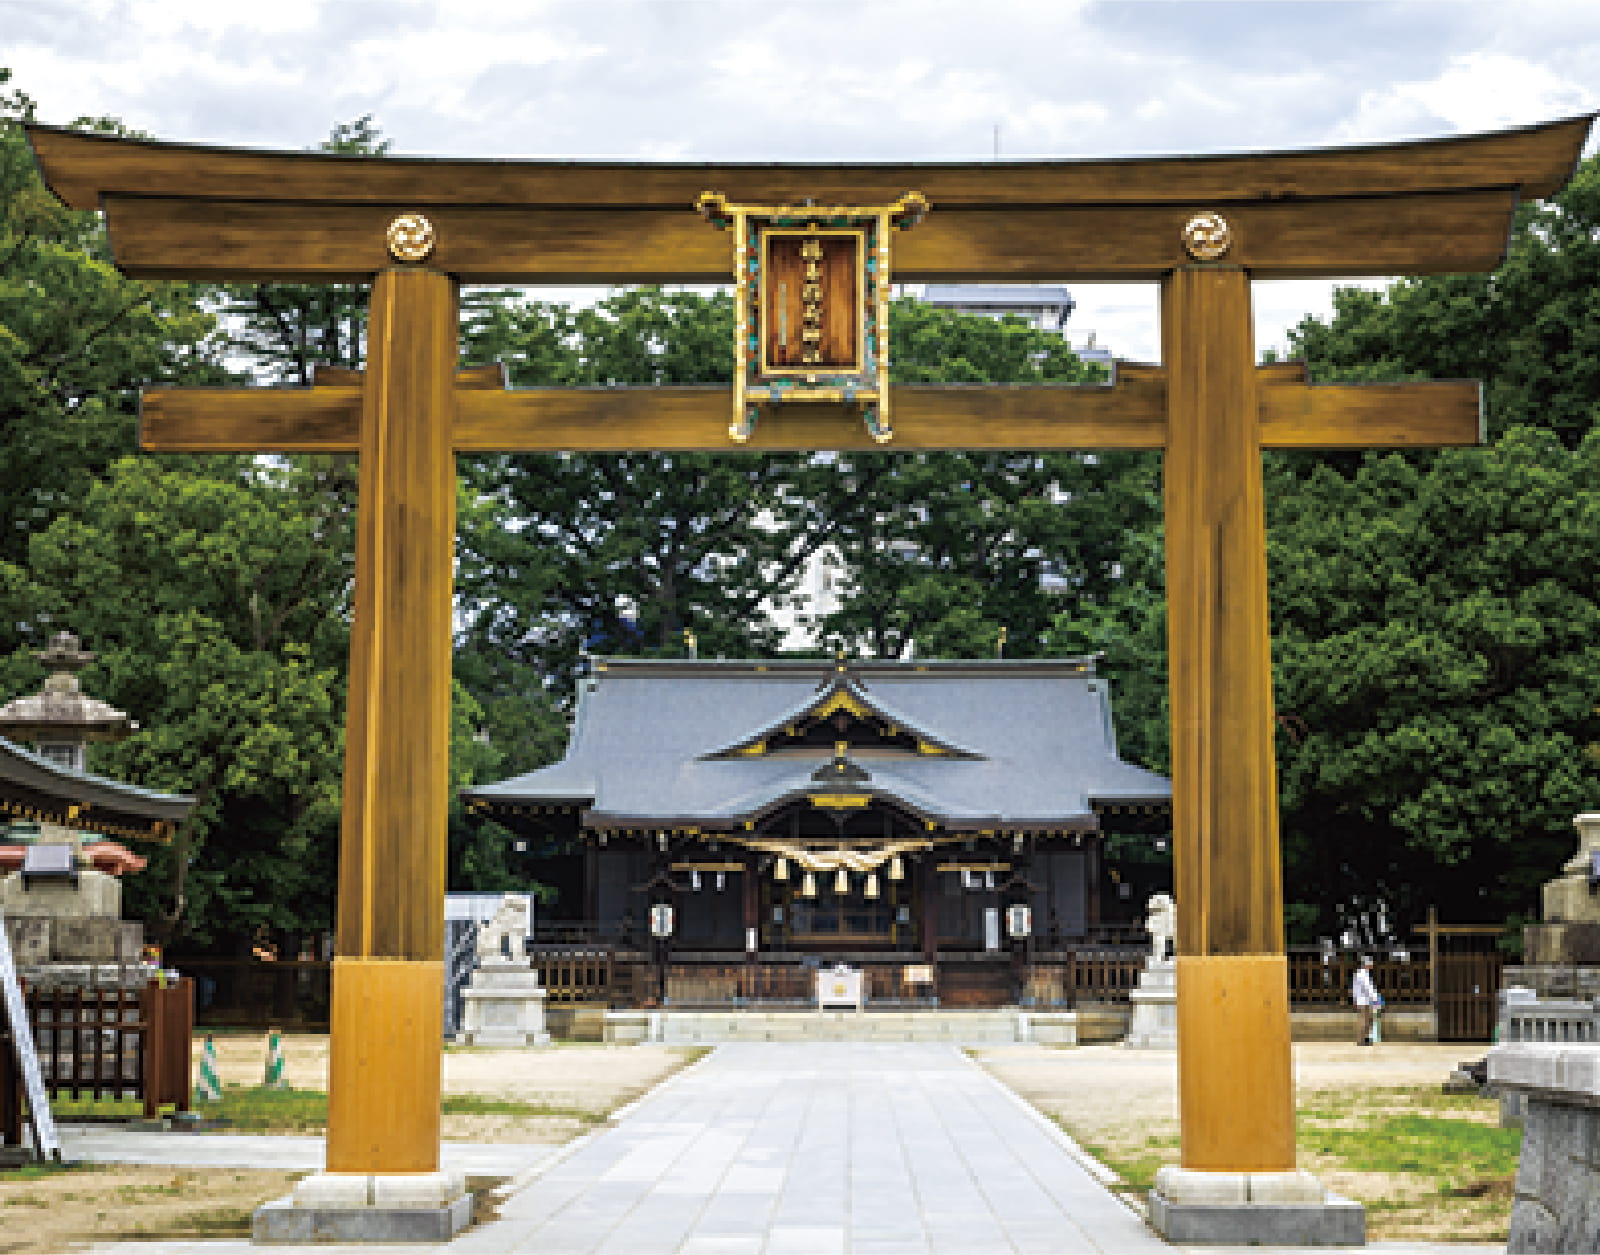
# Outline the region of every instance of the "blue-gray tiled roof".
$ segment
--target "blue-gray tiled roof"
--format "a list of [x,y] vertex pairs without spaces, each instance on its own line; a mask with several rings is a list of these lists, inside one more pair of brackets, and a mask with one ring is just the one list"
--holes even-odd
[[[569,805],[585,809],[591,826],[646,827],[695,822],[731,828],[787,797],[817,790],[818,754],[728,755],[729,748],[759,739],[829,692],[842,678],[832,663],[820,660],[755,662],[604,659],[585,683],[567,753],[561,762],[517,777],[467,790],[467,799],[493,806]],[[1093,827],[1096,807],[1116,804],[1164,807],[1171,800],[1168,780],[1120,759],[1114,746],[1106,682],[1080,661],[1016,661],[980,662],[850,662],[847,677],[856,693],[927,738],[960,751],[960,756],[919,755],[887,749],[851,749],[850,760],[871,774],[856,791],[883,794],[948,827]]]

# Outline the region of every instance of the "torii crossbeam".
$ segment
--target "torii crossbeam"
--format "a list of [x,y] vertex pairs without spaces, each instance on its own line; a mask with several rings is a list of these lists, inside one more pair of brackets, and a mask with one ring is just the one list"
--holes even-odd
[[[895,387],[895,445],[902,449],[1164,450],[1178,936],[1179,1064],[1184,1169],[1204,1185],[1191,1199],[1270,1193],[1298,1203],[1280,876],[1260,450],[1443,446],[1481,439],[1476,383],[1310,387],[1297,367],[1255,366],[1250,307],[1251,279],[1485,271],[1501,261],[1518,200],[1553,194],[1571,177],[1591,116],[1483,136],[1342,149],[1150,160],[893,165],[724,165],[414,160],[214,149],[28,128],[48,184],[69,207],[104,209],[118,266],[131,277],[374,283],[366,372],[326,372],[310,390],[152,390],[144,396],[143,447],[170,452],[359,452],[362,465],[334,994],[327,1172],[383,1179],[437,1171],[440,1013],[456,453],[504,450],[727,450],[728,388],[499,390],[492,374],[456,371],[459,283],[718,282],[730,277],[730,241],[705,229],[690,207],[706,187],[748,203],[882,203],[916,187],[934,210],[896,249],[897,281],[1159,281],[1164,365],[1123,369],[1108,387]],[[765,417],[745,450],[878,448],[845,408],[813,404]],[[389,223],[419,210],[437,227],[437,248],[426,264],[397,265],[385,248]],[[1184,228],[1206,213],[1224,220],[1228,246],[1211,261]]]

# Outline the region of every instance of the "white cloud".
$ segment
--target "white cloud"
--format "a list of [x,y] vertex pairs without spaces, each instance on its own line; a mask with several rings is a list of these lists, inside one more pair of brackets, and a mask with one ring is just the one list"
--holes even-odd
[[1458,131],[1481,131],[1573,114],[1596,107],[1595,91],[1525,57],[1482,51],[1452,57],[1444,70],[1431,79],[1387,84],[1362,92],[1354,114],[1336,130],[1339,138],[1349,140],[1376,140],[1436,133],[1442,128]]
[[[322,4],[317,0],[272,0],[268,3],[240,3],[229,0],[134,0],[123,7],[134,29],[182,34],[187,31],[199,31],[214,37],[227,32],[246,32],[277,34],[310,30],[317,24]],[[103,13],[112,6],[96,5]]]

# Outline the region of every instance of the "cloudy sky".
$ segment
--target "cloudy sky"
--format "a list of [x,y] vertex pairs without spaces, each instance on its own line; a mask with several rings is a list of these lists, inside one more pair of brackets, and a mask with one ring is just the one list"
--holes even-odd
[[[313,147],[334,124],[371,113],[399,153],[438,155],[676,159],[993,159],[1063,157],[1285,148],[1446,135],[1547,119],[1600,108],[1600,0],[1411,0],[794,0],[0,0],[0,62],[50,123],[107,113],[160,138],[282,148]],[[1092,329],[1122,357],[1155,357],[1154,292],[1142,286],[1077,286],[1076,335]],[[1269,347],[1305,312],[1326,309],[1326,284],[1258,284],[1258,340]]]

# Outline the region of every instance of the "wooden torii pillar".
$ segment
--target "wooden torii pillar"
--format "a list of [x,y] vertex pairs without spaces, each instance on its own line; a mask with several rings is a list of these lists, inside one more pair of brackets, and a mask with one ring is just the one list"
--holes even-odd
[[[360,452],[361,491],[334,997],[328,1172],[377,1176],[434,1172],[437,1160],[454,454],[491,451],[728,450],[729,388],[496,390],[456,371],[458,283],[720,282],[730,277],[730,241],[705,229],[690,207],[706,188],[748,203],[879,203],[919,189],[934,206],[925,223],[896,244],[897,281],[1143,280],[1162,284],[1163,367],[1123,367],[1109,387],[895,387],[895,449],[1165,449],[1183,1167],[1197,1174],[1291,1174],[1295,1161],[1279,858],[1260,450],[1443,446],[1481,438],[1475,383],[1309,387],[1298,367],[1254,364],[1250,280],[1487,271],[1502,260],[1513,210],[1523,196],[1550,196],[1571,176],[1592,120],[1586,116],[1513,131],[1435,141],[1329,150],[1153,160],[844,166],[445,161],[230,150],[109,138],[34,126],[28,132],[48,184],[67,206],[105,210],[117,266],[134,278],[374,283],[366,374],[303,390],[170,390],[144,396],[142,446],[168,452]],[[744,451],[878,448],[845,407],[812,404],[765,415]]]

